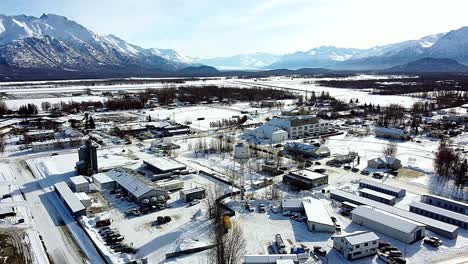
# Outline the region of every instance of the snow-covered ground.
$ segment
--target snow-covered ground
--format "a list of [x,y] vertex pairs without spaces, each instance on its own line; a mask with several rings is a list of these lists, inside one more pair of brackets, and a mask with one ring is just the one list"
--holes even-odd
[[71,97],[58,97],[38,98],[16,99],[11,99],[3,100],[9,109],[13,110],[17,110],[21,106],[30,103],[37,105],[39,107],[41,107],[42,102],[48,102],[53,105],[53,104],[57,104],[62,102],[66,103],[75,102],[86,102],[91,101],[95,102],[99,101],[103,102],[107,99],[105,97],[95,96],[77,96]]

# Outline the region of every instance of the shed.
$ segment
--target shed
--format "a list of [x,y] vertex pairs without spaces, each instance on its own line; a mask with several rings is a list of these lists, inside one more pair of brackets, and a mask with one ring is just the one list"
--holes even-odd
[[396,197],[383,193],[369,189],[365,188],[364,189],[360,189],[359,192],[360,196],[371,199],[375,201],[380,202],[385,204],[394,205],[396,202]]
[[336,228],[335,229],[335,225],[331,219],[326,208],[320,200],[311,198],[304,201],[303,203],[306,219],[307,217],[307,224],[309,231],[325,232],[329,232],[334,233]]
[[180,196],[180,199],[184,200],[186,202],[190,202],[194,200],[195,199],[202,199],[206,197],[206,189],[203,187],[199,187],[195,188],[186,190],[182,190],[179,192]]
[[394,238],[405,243],[413,243],[423,238],[425,234],[425,225],[376,208],[372,208],[369,206],[360,206],[351,212],[352,214],[352,222],[356,224],[361,225],[373,230]]
[[83,176],[74,176],[76,177],[71,177],[70,180],[71,186],[74,192],[88,192],[90,189],[88,180]]

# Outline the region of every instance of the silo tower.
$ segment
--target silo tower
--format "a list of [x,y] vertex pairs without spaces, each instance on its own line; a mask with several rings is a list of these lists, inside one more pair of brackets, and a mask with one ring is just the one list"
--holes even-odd
[[[244,176],[245,178],[244,171],[244,165],[249,161],[250,157],[250,155],[249,146],[241,142],[237,144],[236,143],[234,150],[234,157],[235,163],[239,163],[240,171],[239,169],[240,180],[239,184],[241,195],[241,200],[244,200]],[[234,169],[233,174],[235,174],[235,164],[234,165]]]

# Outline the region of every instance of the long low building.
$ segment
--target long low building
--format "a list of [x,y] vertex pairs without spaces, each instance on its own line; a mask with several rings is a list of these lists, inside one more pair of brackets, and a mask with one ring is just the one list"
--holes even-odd
[[303,201],[304,212],[307,219],[307,224],[309,231],[325,232],[329,232],[334,233],[336,228],[335,225],[331,219],[326,208],[320,200],[310,198]]
[[425,203],[442,208],[459,213],[463,214],[468,215],[468,203],[464,202],[457,201],[443,197],[438,196],[434,195],[422,195],[421,198],[421,202]]
[[369,189],[365,188],[364,189],[360,189],[359,192],[360,196],[363,197],[371,199],[375,201],[380,202],[385,204],[394,205],[396,202],[396,197],[383,193]]
[[153,171],[157,173],[166,173],[176,171],[185,170],[186,166],[183,164],[170,158],[156,157],[155,158],[144,160],[144,164],[145,164]]
[[245,255],[244,258],[243,264],[274,264],[289,263],[287,262],[282,262],[285,261],[289,261],[290,264],[292,262],[291,261],[295,264],[299,263],[298,255],[294,254],[271,254],[269,255]]
[[60,182],[54,185],[55,189],[59,197],[64,201],[67,208],[69,209],[73,216],[79,216],[86,215],[86,208],[65,182]]
[[428,217],[434,219],[447,223],[451,224],[456,225],[465,229],[468,229],[468,216],[463,214],[458,213],[438,207],[423,203],[414,201],[415,202],[410,203],[409,207],[411,212]]
[[371,180],[363,179],[359,181],[359,187],[361,188],[365,188],[380,192],[386,194],[394,196],[398,198],[404,197],[406,194],[406,190],[404,189],[392,186]]
[[458,226],[453,225],[449,224],[430,218],[423,216],[398,208],[378,202],[372,200],[355,194],[339,190],[332,190],[330,193],[330,198],[342,202],[346,201],[353,204],[358,205],[367,205],[392,213],[397,215],[420,223],[425,225],[427,229],[442,236],[452,239],[456,238],[458,235]]
[[394,238],[405,243],[413,243],[425,237],[425,225],[394,214],[376,208],[372,208],[369,206],[359,206],[351,212],[352,214],[352,222],[359,225],[364,226],[370,229]]

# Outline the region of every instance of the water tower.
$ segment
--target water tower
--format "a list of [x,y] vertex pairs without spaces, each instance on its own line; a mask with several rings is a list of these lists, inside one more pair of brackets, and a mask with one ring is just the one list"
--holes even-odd
[[234,165],[233,174],[234,176],[236,171],[235,168],[235,163],[238,163],[240,168],[239,172],[240,178],[239,186],[240,188],[241,197],[241,201],[244,200],[244,165],[249,161],[250,157],[249,146],[241,142],[241,143],[236,144],[234,150]]

